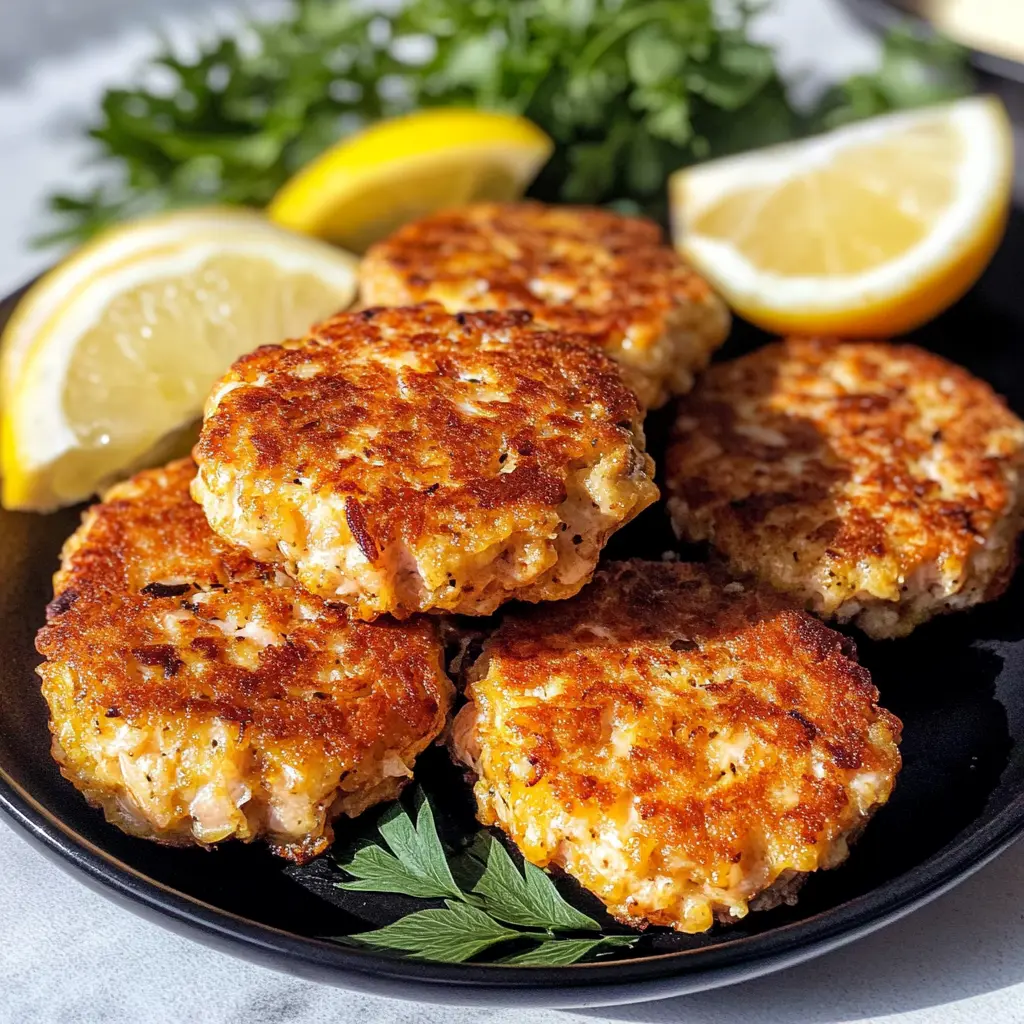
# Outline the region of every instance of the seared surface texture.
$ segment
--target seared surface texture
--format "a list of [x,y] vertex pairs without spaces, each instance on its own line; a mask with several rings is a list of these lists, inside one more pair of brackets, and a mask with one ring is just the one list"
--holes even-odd
[[695,933],[785,900],[791,903],[801,874],[844,861],[849,843],[891,793],[899,767],[900,722],[876,705],[877,693],[848,640],[774,594],[733,582],[701,565],[633,561],[606,565],[577,599],[507,617],[469,673],[468,704],[457,714],[451,739],[456,756],[478,775],[475,790],[481,822],[502,826],[532,863],[559,865],[602,899],[619,920],[640,927],[649,922]]
[[64,775],[124,831],[172,844],[213,843],[233,836],[247,841],[263,835],[281,855],[302,861],[326,848],[333,838],[330,820],[396,796],[410,776],[415,757],[443,730],[452,690],[442,667],[442,645],[432,622],[364,624],[296,587],[285,575],[220,542],[188,493],[195,466],[185,459],[117,486],[85,515],[82,527],[68,540],[38,649],[48,659],[39,669],[51,713],[52,749]]
[[447,211],[410,223],[370,250],[361,266],[362,301],[369,305],[400,305],[429,300],[441,302],[448,310],[527,309],[545,326],[584,334],[618,360],[645,408],[662,404],[670,394],[686,392],[728,332],[729,316],[726,307],[663,240],[659,228],[651,222],[594,208],[514,204],[480,204]]
[[607,537],[657,498],[652,461],[644,452],[639,407],[610,359],[569,336],[534,329],[526,312],[447,315],[438,305],[346,313],[318,326],[305,339],[259,350],[240,360],[212,392],[196,454],[200,469],[192,490],[216,532],[265,561],[276,561],[311,591],[351,606],[360,618],[437,609],[485,615],[509,598],[537,601],[570,597],[589,579]]
[[677,534],[691,541],[709,540],[737,573],[751,572],[804,602],[813,612],[855,623],[875,638],[905,635],[925,619],[997,596],[1007,585],[1015,565],[1024,494],[1024,425],[986,385],[962,369],[915,347],[884,344],[791,340],[710,369],[693,394],[681,401],[666,472],[670,511]]

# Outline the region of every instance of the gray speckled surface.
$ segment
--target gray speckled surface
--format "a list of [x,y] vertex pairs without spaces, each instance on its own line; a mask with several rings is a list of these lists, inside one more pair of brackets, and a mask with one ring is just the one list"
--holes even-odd
[[0,83],[15,82],[40,59],[78,51],[96,41],[104,39],[132,24],[150,25],[160,13],[172,10],[184,14],[209,10],[210,0],[174,0],[164,3],[159,0],[4,0],[0,7]]
[[[67,877],[0,822],[0,1024],[140,1024],[202,1021],[206,1024],[484,1024],[556,1024],[608,1020],[701,1024],[772,1024],[886,1021],[901,1024],[1007,1024],[1024,1021],[1024,844],[1018,845],[951,893],[886,930],[821,959],[748,984],[688,998],[587,1013],[451,1009],[374,999],[297,981],[218,954],[135,917]],[[0,0],[0,290],[7,292],[53,258],[28,249],[28,238],[39,230],[42,195],[76,176],[84,151],[67,128],[89,112],[103,84],[126,76],[151,44],[150,26],[171,16],[184,32],[209,10],[208,0]],[[873,45],[839,14],[831,0],[783,0],[762,31],[784,45],[784,69],[790,76],[805,76],[810,91],[826,76],[844,74],[871,61]]]
[[70,879],[0,823],[0,1020],[5,1024],[146,1024],[150,1022],[222,1024],[514,1024],[566,1024],[605,1021],[649,1022],[655,1024],[830,1024],[837,1022],[908,1024],[1009,1024],[1024,1020],[1024,844],[1018,845],[949,894],[889,928],[823,958],[744,985],[678,999],[578,1013],[432,1007],[371,998],[291,979],[216,953],[137,918]]

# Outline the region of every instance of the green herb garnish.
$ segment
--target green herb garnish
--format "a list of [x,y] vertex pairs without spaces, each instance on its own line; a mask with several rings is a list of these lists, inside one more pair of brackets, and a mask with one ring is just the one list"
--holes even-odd
[[623,210],[663,215],[665,178],[675,169],[695,161],[792,138],[858,117],[960,95],[970,84],[962,51],[947,44],[893,36],[878,75],[857,77],[830,93],[820,111],[801,116],[790,106],[770,48],[752,42],[747,31],[753,7],[738,2],[730,20],[715,13],[710,0],[411,0],[395,13],[379,13],[351,0],[296,0],[281,20],[252,23],[236,34],[208,41],[187,58],[168,50],[154,60],[168,87],[109,90],[103,98],[101,119],[90,131],[100,159],[115,171],[113,182],[85,193],[53,195],[49,203],[61,226],[43,242],[80,241],[119,219],[164,208],[210,202],[262,206],[293,173],[332,143],[373,120],[423,106],[464,105],[523,113],[554,138],[556,151],[530,192],[543,200],[618,204]]
[[823,99],[815,116],[816,127],[827,129],[898,109],[912,108],[955,99],[971,92],[974,84],[964,49],[957,44],[937,36],[925,38],[910,31],[893,30],[887,38],[880,67],[872,74],[855,76],[829,91]]
[[[399,803],[386,812],[377,826],[384,843],[364,845],[338,864],[353,880],[336,884],[344,890],[400,894],[420,898],[443,899],[444,907],[416,911],[383,928],[340,937],[335,940],[395,950],[417,958],[453,963],[462,962],[502,944],[530,947],[499,958],[502,964],[565,966],[590,955],[632,945],[637,936],[592,934],[601,930],[598,923],[566,902],[546,873],[526,862],[521,872],[501,843],[488,832],[479,832],[473,843],[450,863],[437,832],[430,803],[421,794],[415,823]],[[565,932],[590,932],[586,938],[565,936]]]

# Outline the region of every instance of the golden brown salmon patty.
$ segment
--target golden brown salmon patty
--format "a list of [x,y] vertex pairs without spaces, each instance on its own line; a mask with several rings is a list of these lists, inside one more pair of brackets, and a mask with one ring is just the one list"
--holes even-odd
[[999,595],[1013,574],[1024,499],[1024,426],[989,386],[942,359],[912,346],[792,339],[711,369],[692,395],[681,401],[667,464],[668,505],[677,534],[690,541],[710,541],[737,573],[750,573],[795,596],[817,613],[856,624],[874,638],[901,636],[937,613],[964,608]]
[[400,617],[424,610],[487,614],[508,598],[538,601],[570,597],[590,578],[608,536],[657,498],[652,461],[645,453],[639,406],[609,358],[563,334],[533,329],[528,312],[447,315],[439,305],[346,313],[320,325],[305,339],[258,351],[238,361],[211,393],[196,454],[200,468],[192,491],[216,532],[265,561],[276,561],[313,593],[350,605],[362,619],[388,612]]
[[39,669],[51,715],[52,751],[64,774],[110,821],[130,833],[176,845],[264,837],[279,854],[301,862],[325,849],[333,839],[331,820],[395,797],[412,774],[413,760],[443,729],[452,694],[433,620],[365,624],[300,589],[283,573],[261,565],[216,537],[188,493],[195,466],[185,459],[117,486],[86,514],[81,528],[68,540],[37,650],[48,659]]
[[729,312],[706,283],[664,242],[659,228],[652,222],[593,208],[520,203],[473,205],[436,214],[405,226],[367,252],[360,271],[362,301],[368,305],[401,305],[428,300],[441,302],[448,310],[527,309],[545,326],[585,334],[622,365],[627,379],[646,408],[662,404],[671,394],[685,392],[729,331]]
[[878,694],[849,641],[771,592],[733,582],[702,565],[632,561],[608,564],[575,600],[510,616],[489,640],[469,674],[468,703],[456,716],[451,739],[456,756],[476,773],[475,791],[481,822],[503,827],[530,862],[561,867],[599,897],[620,921],[636,926],[652,923],[695,933],[794,898],[805,873],[836,866],[847,857],[849,843],[890,795],[899,769],[900,722],[876,704]]

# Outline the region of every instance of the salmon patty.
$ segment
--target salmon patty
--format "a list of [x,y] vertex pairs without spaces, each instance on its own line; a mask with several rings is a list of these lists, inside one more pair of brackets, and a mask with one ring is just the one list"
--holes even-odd
[[962,609],[1000,595],[1012,576],[1024,508],[1024,426],[988,385],[941,358],[913,346],[797,339],[770,345],[746,357],[712,367],[693,394],[681,401],[667,460],[668,506],[677,535],[689,541],[710,541],[735,573],[752,573],[823,616],[855,624],[875,639],[902,636],[936,614]]
[[609,357],[568,334],[535,329],[527,312],[448,315],[439,305],[346,313],[316,327],[306,338],[256,352],[239,360],[211,393],[196,454],[200,469],[192,489],[216,532],[262,561],[278,563],[310,591],[350,606],[360,618],[430,611],[487,614],[512,597],[533,602],[570,597],[590,578],[607,537],[657,498],[652,461],[645,453],[639,406]]
[[726,306],[664,241],[655,223],[594,208],[523,204],[478,204],[439,213],[408,224],[369,250],[360,271],[362,301],[368,305],[400,305],[429,300],[440,302],[449,310],[526,309],[544,326],[583,333],[618,361],[644,407],[659,406],[672,394],[686,392],[728,332],[730,320]]
[[877,705],[878,695],[867,671],[856,663],[853,643],[774,593],[736,582],[703,565],[633,561],[606,565],[575,600],[510,616],[490,638],[468,674],[467,704],[456,716],[452,733],[453,754],[474,773],[479,819],[506,831],[528,860],[540,866],[557,865],[600,898],[619,921],[638,927],[656,923],[694,934],[783,902],[792,903],[806,873],[836,866],[846,858],[850,843],[891,794],[899,768],[900,721]]
[[39,670],[51,716],[52,752],[63,773],[108,820],[131,834],[175,845],[208,845],[233,837],[248,841],[262,837],[282,856],[301,862],[324,850],[333,840],[331,820],[396,797],[411,775],[416,756],[441,733],[450,707],[453,689],[443,669],[443,649],[432,620],[366,624],[298,588],[285,574],[257,563],[215,536],[188,491],[196,467],[186,459],[116,486],[85,515],[82,526],[67,542],[37,649],[47,659]]

